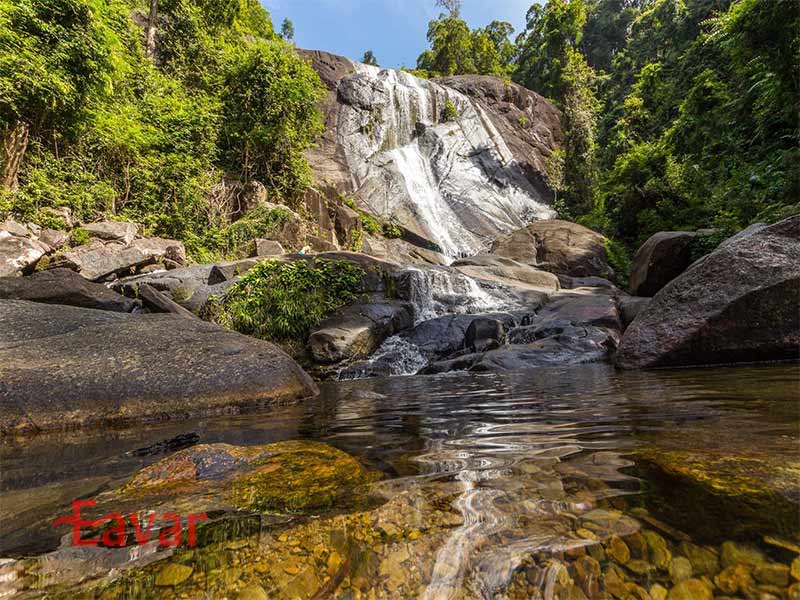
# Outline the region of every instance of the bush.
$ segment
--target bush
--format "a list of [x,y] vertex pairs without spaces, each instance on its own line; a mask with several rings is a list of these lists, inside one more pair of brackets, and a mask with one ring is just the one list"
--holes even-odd
[[380,234],[382,230],[381,224],[373,217],[367,213],[361,212],[362,224],[363,229],[366,233],[370,235],[375,236]]
[[276,342],[305,342],[311,329],[336,310],[347,304],[354,302],[358,297],[365,271],[356,265],[345,261],[303,260],[286,264],[273,259],[261,263],[252,269],[223,295],[214,301],[213,318],[217,323],[241,333]]
[[403,237],[403,231],[401,227],[395,223],[385,223],[383,226],[383,233],[386,238],[393,239],[398,239]]
[[605,243],[606,254],[608,263],[614,271],[616,282],[623,287],[627,287],[628,281],[632,268],[632,259],[625,246],[621,243],[612,239],[607,239]]
[[449,122],[454,121],[459,117],[458,109],[452,101],[448,99],[445,103],[442,113],[441,118],[442,122]]
[[90,239],[88,232],[81,228],[77,227],[71,232],[70,239],[70,244],[73,246],[78,246],[83,245],[89,243]]
[[257,238],[271,238],[278,234],[282,228],[292,217],[292,213],[288,210],[280,207],[271,209],[264,206],[259,206],[231,225],[225,232],[227,254],[235,254],[241,251],[245,245]]

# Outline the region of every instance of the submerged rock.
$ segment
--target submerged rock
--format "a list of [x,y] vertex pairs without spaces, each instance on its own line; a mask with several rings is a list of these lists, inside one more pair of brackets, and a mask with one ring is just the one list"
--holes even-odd
[[501,256],[554,273],[577,277],[590,277],[613,278],[614,274],[613,269],[609,266],[605,245],[607,241],[603,236],[581,225],[561,220],[535,221],[529,225],[495,241],[490,253]]
[[208,413],[234,407],[243,408],[313,396],[318,392],[312,381],[294,361],[274,345],[225,330],[206,322],[169,315],[133,315],[21,301],[0,300],[0,405],[0,432],[55,430],[75,427]]
[[723,245],[713,253],[696,262],[691,268],[662,289],[624,334],[617,361],[621,368],[639,368],[800,359],[800,313],[797,302],[800,292],[800,216],[794,216],[777,224],[759,229]]

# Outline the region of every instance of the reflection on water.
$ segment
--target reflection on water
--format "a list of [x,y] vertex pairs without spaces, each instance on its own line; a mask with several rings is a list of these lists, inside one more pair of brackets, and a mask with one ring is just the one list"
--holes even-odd
[[[618,374],[603,365],[492,375],[458,375],[329,383],[317,401],[263,413],[158,425],[139,430],[67,435],[4,443],[0,450],[3,469],[0,502],[0,555],[13,559],[0,564],[0,591],[34,595],[56,583],[64,597],[256,597],[587,598],[791,598],[800,596],[800,561],[790,565],[800,551],[798,413],[799,388],[797,366]],[[359,512],[288,518],[226,515],[206,528],[196,551],[130,548],[77,550],[58,537],[66,532],[48,525],[54,516],[67,513],[71,499],[95,496],[126,483],[136,471],[164,456],[139,456],[131,451],[191,432],[203,443],[260,444],[287,439],[319,439],[347,452],[385,475],[369,492],[381,502]]]

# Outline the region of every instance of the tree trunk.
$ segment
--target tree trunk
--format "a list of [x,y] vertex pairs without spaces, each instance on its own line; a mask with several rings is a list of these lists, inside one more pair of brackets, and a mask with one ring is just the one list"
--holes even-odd
[[18,187],[18,175],[27,146],[29,137],[30,125],[22,121],[18,121],[6,133],[3,140],[2,155],[2,163],[0,167],[2,175],[2,187],[6,190],[15,191]]
[[150,8],[146,32],[146,45],[145,49],[147,58],[155,59],[156,45],[156,28],[157,14],[158,0],[150,0]]

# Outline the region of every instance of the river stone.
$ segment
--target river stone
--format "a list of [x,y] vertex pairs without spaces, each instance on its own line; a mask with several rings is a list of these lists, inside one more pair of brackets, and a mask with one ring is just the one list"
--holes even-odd
[[778,563],[765,563],[755,567],[754,574],[755,579],[760,583],[782,587],[788,587],[790,579],[790,567],[786,565]]
[[652,297],[666,285],[686,270],[692,264],[692,245],[697,236],[694,232],[659,232],[650,237],[638,250],[634,256],[632,269],[629,281],[630,293],[635,296]]
[[242,408],[309,397],[317,393],[317,387],[295,362],[274,345],[234,333],[196,319],[186,319],[171,315],[130,315],[72,307],[11,300],[0,300],[0,404],[0,434],[18,431],[55,430],[93,425],[134,422],[144,419],[183,417],[220,411],[225,408]]
[[257,584],[250,584],[238,592],[237,600],[269,600],[269,597],[263,587]]
[[619,299],[619,310],[623,331],[627,329],[640,313],[648,306],[651,301],[651,298],[634,297],[628,296]]
[[103,222],[91,223],[83,225],[82,229],[88,233],[89,237],[109,241],[119,241],[126,245],[131,243],[135,238],[138,232],[138,226],[134,223],[118,221],[101,221]]
[[188,579],[193,574],[193,568],[186,565],[175,563],[167,563],[156,576],[155,583],[156,587],[173,587],[179,585]]
[[555,273],[576,277],[587,277],[596,276],[606,278],[613,278],[614,273],[609,265],[605,247],[607,240],[601,235],[581,225],[561,220],[535,221],[527,226],[495,241],[492,247],[491,253]]
[[35,265],[44,255],[50,251],[49,247],[38,241],[25,237],[15,236],[4,230],[0,234],[0,277],[7,277],[16,276],[32,270]]
[[323,364],[339,363],[345,360],[360,360],[369,356],[390,336],[412,326],[414,309],[410,303],[404,302],[385,302],[351,305],[337,311],[312,331],[308,343],[313,357],[316,362]]
[[720,559],[723,567],[732,566],[738,564],[742,564],[754,567],[766,563],[766,558],[760,550],[752,546],[742,544],[732,541],[724,541],[721,547]]
[[800,555],[792,561],[790,569],[792,577],[796,580],[800,582]]
[[624,565],[630,560],[631,556],[630,551],[627,545],[620,537],[615,535],[611,537],[605,545],[606,554],[618,563]]
[[800,295],[800,214],[725,245],[697,263],[663,289],[625,332],[616,362],[621,368],[640,368],[746,362],[800,358],[800,313],[797,309],[797,299]]
[[710,588],[699,579],[687,579],[674,586],[669,592],[667,599],[670,600],[712,600],[713,594]]
[[70,269],[54,269],[35,273],[29,277],[0,278],[0,299],[13,300],[22,300],[120,312],[131,312],[139,303],[115,292],[100,284],[89,282]]
[[668,595],[667,590],[662,586],[656,583],[650,587],[649,592],[651,600],[666,600]]
[[735,564],[724,569],[714,578],[714,582],[721,591],[727,594],[735,594],[740,591],[745,592],[754,587],[754,581],[751,575],[752,568],[742,564]]
[[689,559],[693,566],[693,573],[696,575],[703,575],[711,577],[719,571],[719,557],[717,552],[713,548],[699,546],[683,540],[680,545],[680,551]]
[[686,557],[677,556],[679,557],[674,557],[669,567],[669,574],[672,581],[676,584],[692,577],[693,573],[693,567],[690,561]]

